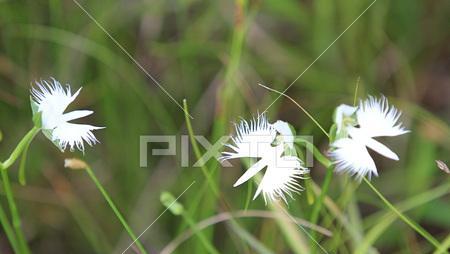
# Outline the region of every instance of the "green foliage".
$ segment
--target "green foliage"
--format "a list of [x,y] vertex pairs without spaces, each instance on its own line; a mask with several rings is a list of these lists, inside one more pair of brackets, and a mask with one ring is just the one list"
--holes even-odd
[[[400,156],[399,162],[375,157],[381,175],[371,181],[387,198],[411,219],[430,232],[442,244],[441,253],[449,246],[450,211],[448,189],[449,176],[435,166],[435,159],[449,164],[450,142],[448,80],[448,49],[450,5],[447,0],[426,2],[417,0],[377,1],[331,46],[327,48],[372,2],[352,0],[334,1],[243,1],[200,1],[196,0],[152,1],[78,1],[179,104],[185,98],[189,105],[191,135],[204,135],[211,144],[234,131],[232,123],[266,110],[271,123],[279,119],[291,123],[298,135],[313,135],[314,149],[325,155],[330,141],[304,113],[283,96],[271,105],[278,95],[260,87],[258,82],[283,92],[292,82],[286,93],[313,115],[333,138],[337,135],[332,115],[337,105],[354,103],[356,77],[361,77],[357,97],[383,94],[404,112],[403,119],[411,133],[388,141],[388,146]],[[208,220],[214,216],[239,210],[277,211],[266,206],[261,198],[251,201],[257,183],[231,187],[248,166],[233,160],[233,167],[223,167],[215,160],[208,161],[204,168],[192,167],[196,157],[190,145],[189,167],[182,167],[181,156],[151,156],[151,150],[165,145],[149,144],[148,168],[139,166],[139,136],[144,135],[177,135],[177,143],[188,133],[184,112],[72,1],[7,1],[0,1],[0,153],[3,162],[20,139],[34,125],[40,127],[40,119],[33,104],[29,107],[29,90],[34,81],[52,76],[75,89],[82,86],[83,90],[73,107],[94,110],[95,114],[78,122],[107,127],[95,133],[101,144],[86,148],[85,154],[60,153],[40,132],[19,162],[11,166],[8,170],[26,238],[33,253],[97,253],[121,252],[131,243],[130,238],[85,175],[63,169],[64,158],[81,156],[96,169],[96,174],[137,236],[155,222],[139,239],[152,254],[190,231],[196,231],[176,249],[175,253],[299,253],[306,250],[322,253],[302,230],[288,219],[249,217],[217,222]],[[433,246],[403,223],[367,188],[342,175],[332,174],[327,195],[319,197],[327,171],[319,162],[326,163],[327,159],[318,152],[308,180],[299,182],[307,189],[284,207],[293,217],[309,220],[313,219],[333,233],[332,237],[315,233],[316,240],[330,253],[433,253]],[[19,249],[20,245],[10,245],[8,239],[14,239],[14,226],[7,223],[0,233],[0,249],[6,253]],[[0,220],[6,221],[11,218],[6,205],[7,199],[4,192],[0,194]],[[162,216],[158,217],[194,180],[197,181]],[[202,154],[207,151],[198,141],[196,151]],[[303,155],[308,147],[300,146],[297,153]],[[197,232],[203,223],[213,223]]]

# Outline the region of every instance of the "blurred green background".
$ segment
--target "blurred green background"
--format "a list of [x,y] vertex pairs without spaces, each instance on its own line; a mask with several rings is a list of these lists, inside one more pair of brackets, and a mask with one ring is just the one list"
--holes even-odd
[[[248,204],[247,199],[255,190],[254,184],[245,184],[237,188],[231,186],[246,168],[244,164],[222,169],[213,159],[206,166],[220,190],[219,198],[210,189],[200,168],[182,168],[180,156],[149,156],[148,167],[139,168],[139,136],[144,135],[177,135],[178,143],[187,132],[183,111],[143,73],[113,41],[76,4],[75,0],[23,1],[1,0],[0,6],[0,129],[3,137],[0,147],[2,161],[32,125],[29,103],[29,90],[34,81],[54,77],[64,84],[70,83],[73,89],[83,86],[81,94],[69,109],[91,109],[96,113],[81,121],[108,128],[94,132],[101,143],[81,153],[62,153],[40,134],[33,142],[28,153],[26,187],[17,184],[17,165],[11,168],[15,192],[27,239],[34,253],[121,253],[132,242],[85,172],[68,170],[63,167],[64,158],[77,157],[89,162],[138,235],[166,209],[160,201],[161,192],[168,191],[177,196],[195,180],[195,184],[178,200],[184,207],[184,216],[177,216],[169,211],[159,218],[140,238],[150,253],[158,253],[184,232],[197,227],[209,217],[246,209],[271,212],[261,197]],[[263,0],[209,1],[186,0],[116,1],[77,1],[180,103],[186,98],[192,117],[193,131],[214,143],[222,136],[233,132],[232,123],[264,111],[278,96],[256,85],[260,83],[283,91],[373,2],[357,0],[324,1]],[[312,113],[325,128],[330,128],[333,109],[341,103],[352,104],[356,80],[360,77],[358,97],[384,94],[404,112],[403,121],[412,133],[390,139],[386,142],[402,158],[398,163],[376,156],[380,177],[372,180],[379,190],[440,241],[449,240],[450,218],[449,176],[437,168],[435,159],[449,163],[450,135],[450,1],[377,0],[286,92]],[[332,232],[332,237],[316,234],[318,241],[331,253],[431,253],[434,248],[402,222],[395,219],[365,184],[357,188],[346,176],[334,175],[328,202],[321,211],[318,224]],[[205,242],[209,242],[221,253],[299,253],[314,246],[301,229],[288,222],[255,216],[233,220],[215,221],[199,235],[190,236],[176,249],[176,253],[209,253]],[[295,125],[298,134],[314,135],[314,144],[325,153],[328,145],[326,137],[293,103],[281,98],[267,110],[271,122],[280,119]],[[287,209],[295,217],[309,219],[312,207],[303,193],[290,202]],[[326,170],[317,163],[311,170],[311,177],[320,186]],[[12,253],[6,237],[0,233],[0,253]],[[195,158],[191,151],[191,166]]]

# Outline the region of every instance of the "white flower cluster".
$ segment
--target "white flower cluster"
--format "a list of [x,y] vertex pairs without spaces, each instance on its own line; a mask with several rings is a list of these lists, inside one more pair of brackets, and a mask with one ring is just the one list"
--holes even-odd
[[[255,158],[260,159],[248,169],[237,181],[234,185],[235,187],[245,182],[262,170],[267,168],[255,194],[254,199],[262,192],[266,202],[281,198],[286,202],[285,194],[292,196],[292,192],[298,192],[302,189],[297,180],[309,171],[303,166],[303,162],[296,156],[294,145],[294,136],[287,122],[278,121],[273,124],[269,123],[265,115],[260,115],[257,119],[253,119],[249,122],[242,120],[236,127],[236,136],[232,137],[232,144],[225,145],[232,151],[223,153],[222,160],[226,160],[238,158]],[[378,98],[371,97],[360,102],[358,106],[341,105],[335,110],[334,120],[335,126],[329,155],[335,167],[335,172],[346,172],[355,176],[359,180],[366,176],[378,175],[377,169],[374,162],[367,149],[367,147],[386,157],[395,160],[399,159],[395,153],[374,138],[385,136],[397,136],[408,132],[399,121],[401,114],[395,107],[389,105],[385,97]]]
[[[298,192],[303,189],[297,181],[309,172],[297,155],[294,145],[294,135],[288,123],[279,120],[271,124],[264,113],[249,121],[242,120],[236,126],[236,134],[232,138],[232,143],[225,145],[231,150],[223,153],[221,160],[227,160],[241,158],[253,158],[257,160],[235,183],[234,187],[238,186],[255,176],[259,171],[266,170],[255,192],[254,199],[262,193],[266,203],[278,199],[282,199],[287,202],[286,195],[292,197],[292,192]],[[386,97],[376,98],[371,96],[355,107],[343,104],[337,107],[334,116],[334,125],[329,156],[335,166],[335,171],[348,173],[355,176],[359,180],[366,176],[379,175],[374,161],[368,152],[368,148],[390,159],[399,160],[397,154],[374,138],[389,136],[397,136],[408,132],[399,121],[401,114],[395,107],[389,105]],[[76,148],[84,152],[84,142],[91,146],[98,142],[92,131],[103,128],[90,125],[71,123],[70,121],[91,115],[94,111],[80,110],[64,113],[67,108],[76,98],[80,92],[81,88],[73,94],[69,86],[63,87],[56,79],[50,81],[35,82],[37,87],[31,89],[31,102],[35,123],[51,141],[63,151],[68,147],[72,150]]]

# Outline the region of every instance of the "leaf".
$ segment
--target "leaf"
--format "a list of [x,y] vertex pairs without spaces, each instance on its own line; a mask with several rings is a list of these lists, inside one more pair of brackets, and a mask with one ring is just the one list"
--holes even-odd
[[315,201],[315,197],[313,192],[312,185],[311,181],[312,181],[309,175],[309,173],[306,177],[305,175],[306,178],[304,182],[305,182],[306,195],[307,199],[308,205],[312,205]]
[[27,185],[26,184],[26,176],[25,172],[26,166],[27,153],[31,142],[28,142],[22,153],[20,162],[19,167],[18,177],[19,183],[23,186]]

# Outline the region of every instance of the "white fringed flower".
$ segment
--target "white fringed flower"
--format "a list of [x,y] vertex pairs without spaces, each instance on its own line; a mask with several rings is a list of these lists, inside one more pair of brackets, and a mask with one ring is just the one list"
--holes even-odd
[[409,132],[407,129],[406,131],[398,121],[401,115],[401,112],[393,106],[389,106],[387,98],[383,96],[379,99],[372,96],[368,96],[370,97],[364,101],[360,101],[359,107],[356,113],[357,117],[357,121],[361,128],[368,135],[372,137],[387,136],[397,136]]
[[369,95],[369,98],[360,102],[358,107],[353,107],[346,105],[342,105],[337,108],[335,116],[336,132],[336,139],[331,145],[332,149],[330,153],[330,156],[335,164],[337,172],[347,172],[356,176],[359,180],[367,175],[370,178],[372,174],[378,176],[377,168],[367,149],[368,148],[388,158],[395,160],[399,159],[397,155],[387,147],[374,139],[375,137],[388,136],[397,136],[409,132],[402,127],[402,124],[398,121],[401,114],[395,107],[389,105],[387,100],[384,96],[378,99]]
[[268,121],[265,115],[261,115],[258,119],[253,119],[249,122],[241,120],[240,124],[235,126],[236,132],[236,136],[231,138],[234,144],[226,144],[227,147],[231,148],[234,152],[223,152],[222,160],[226,160],[230,159],[247,157],[254,158],[259,158],[263,157],[269,151],[271,147],[271,143],[275,140],[276,135],[276,131],[273,127]]
[[232,152],[223,152],[222,160],[238,158],[258,158],[259,160],[248,169],[236,182],[233,186],[236,187],[247,181],[252,177],[265,168],[267,168],[255,194],[253,200],[262,192],[265,202],[274,200],[280,198],[287,202],[285,195],[292,197],[292,192],[299,192],[302,188],[297,181],[303,175],[308,172],[308,169],[302,166],[302,161],[298,158],[289,153],[295,150],[293,145],[294,137],[290,129],[288,124],[282,121],[278,121],[274,124],[270,124],[264,114],[249,122],[242,120],[236,127],[236,136],[232,138],[233,144],[228,144],[225,146],[231,148]]
[[104,128],[90,125],[70,123],[69,121],[91,115],[94,111],[84,110],[78,110],[66,113],[64,112],[71,102],[73,102],[80,92],[81,88],[72,95],[71,90],[68,84],[65,89],[57,80],[53,79],[49,81],[36,82],[37,88],[31,88],[31,103],[34,115],[40,114],[40,125],[45,136],[51,140],[59,149],[64,151],[68,145],[72,152],[75,147],[84,152],[84,142],[91,146],[98,142],[91,130]]

